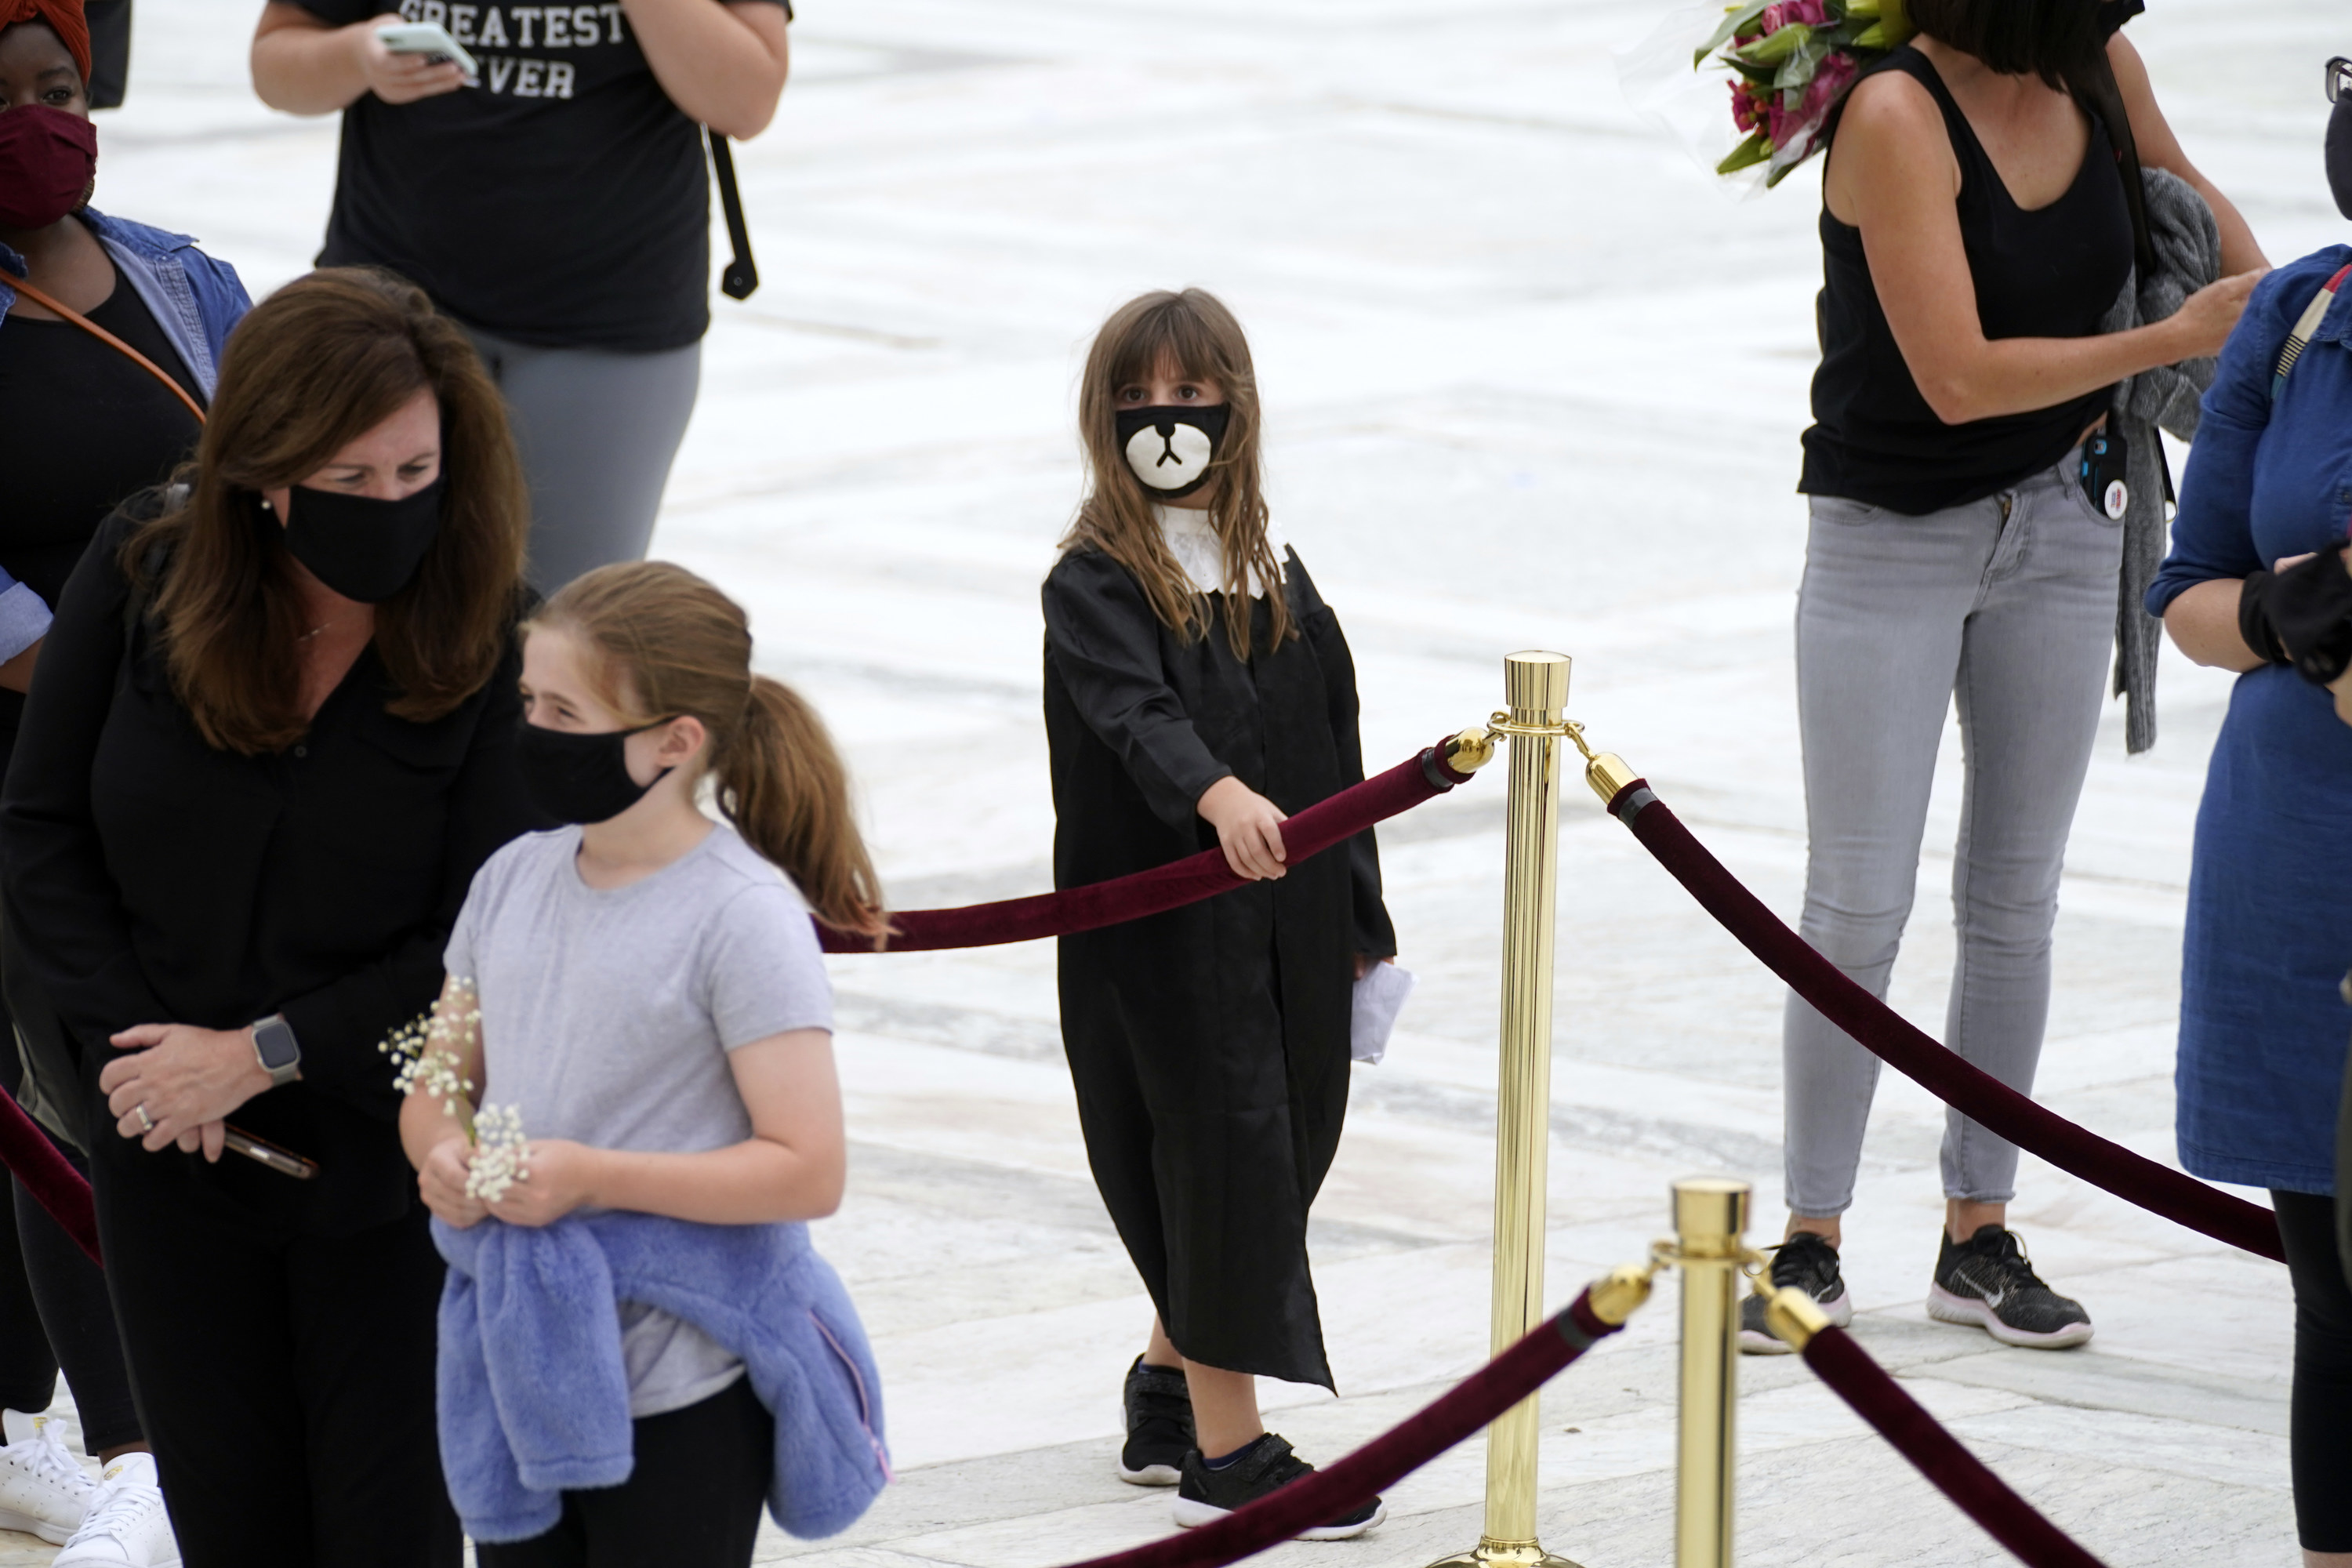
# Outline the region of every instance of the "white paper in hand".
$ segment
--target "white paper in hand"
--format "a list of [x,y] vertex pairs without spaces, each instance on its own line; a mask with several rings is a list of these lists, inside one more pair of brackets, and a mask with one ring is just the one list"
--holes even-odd
[[1373,963],[1364,976],[1354,982],[1351,1026],[1351,1056],[1354,1060],[1377,1065],[1381,1061],[1400,1011],[1415,986],[1414,975],[1391,963]]

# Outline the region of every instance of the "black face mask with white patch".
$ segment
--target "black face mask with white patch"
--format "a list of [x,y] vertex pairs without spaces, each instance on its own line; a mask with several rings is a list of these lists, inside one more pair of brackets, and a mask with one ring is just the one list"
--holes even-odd
[[1157,500],[1175,500],[1192,494],[1209,481],[1212,464],[1227,426],[1229,409],[1226,405],[1153,406],[1116,410],[1116,435],[1129,468]]

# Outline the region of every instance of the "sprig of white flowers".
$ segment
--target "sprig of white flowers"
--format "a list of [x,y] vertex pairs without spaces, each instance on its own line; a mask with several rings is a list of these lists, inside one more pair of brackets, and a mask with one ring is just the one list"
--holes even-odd
[[453,981],[455,1008],[436,1006],[394,1032],[377,1047],[398,1064],[394,1086],[404,1096],[422,1091],[441,1101],[445,1112],[458,1121],[470,1141],[475,1141],[475,1115],[470,1098],[477,1086],[462,1074],[463,1048],[478,1029],[481,1016],[473,982],[461,979]]
[[468,1195],[488,1205],[502,1200],[513,1182],[529,1180],[528,1148],[518,1107],[484,1103],[476,1122],[476,1149],[469,1164],[466,1189]]
[[484,1103],[477,1112],[471,1099],[477,1086],[463,1074],[464,1049],[478,1032],[481,1015],[473,981],[456,978],[449,1000],[400,1028],[378,1046],[398,1064],[394,1087],[404,1095],[423,1092],[439,1100],[473,1146],[466,1186],[467,1195],[492,1205],[503,1198],[515,1182],[529,1180],[528,1146],[518,1106]]

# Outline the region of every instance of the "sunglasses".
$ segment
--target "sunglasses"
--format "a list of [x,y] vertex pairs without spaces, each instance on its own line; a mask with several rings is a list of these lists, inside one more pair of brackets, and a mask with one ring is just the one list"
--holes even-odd
[[2352,93],[2352,60],[2343,57],[2335,57],[2327,62],[2326,69],[2326,95],[2330,103],[2337,102],[2348,93]]

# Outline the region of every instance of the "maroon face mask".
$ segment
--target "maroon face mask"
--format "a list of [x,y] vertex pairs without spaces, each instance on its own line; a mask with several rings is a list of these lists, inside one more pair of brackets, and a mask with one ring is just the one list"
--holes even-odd
[[93,177],[97,149],[95,128],[87,119],[37,103],[0,112],[0,227],[26,230],[46,228],[80,206]]

